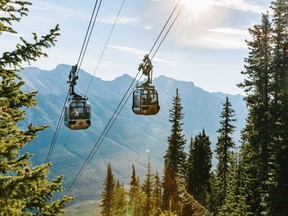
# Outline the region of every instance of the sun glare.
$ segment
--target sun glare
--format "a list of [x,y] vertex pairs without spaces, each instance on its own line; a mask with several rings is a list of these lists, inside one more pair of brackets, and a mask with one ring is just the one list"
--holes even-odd
[[206,10],[211,6],[212,6],[214,0],[183,0],[184,7],[187,11],[197,14],[202,12]]

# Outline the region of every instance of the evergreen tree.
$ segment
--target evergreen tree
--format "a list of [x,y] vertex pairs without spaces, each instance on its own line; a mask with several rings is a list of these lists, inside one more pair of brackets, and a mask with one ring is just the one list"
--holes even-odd
[[193,195],[198,202],[205,207],[209,206],[209,201],[211,194],[211,169],[212,167],[211,162],[212,156],[212,152],[210,147],[211,143],[203,128],[202,134],[201,132],[196,136],[194,140],[191,139],[190,149],[188,158],[187,169],[187,189],[190,194]]
[[273,51],[271,41],[272,32],[271,25],[268,14],[262,14],[262,23],[259,25],[254,25],[249,31],[252,37],[252,40],[247,42],[249,50],[249,56],[245,60],[245,71],[241,73],[248,77],[239,86],[243,88],[246,93],[245,100],[249,111],[246,125],[242,133],[243,144],[242,149],[243,160],[241,161],[244,171],[244,175],[245,193],[248,195],[247,200],[247,205],[251,207],[250,211],[259,216],[267,203],[265,200],[268,192],[267,181],[269,178],[269,172],[268,168],[269,162],[269,146],[271,146],[273,138],[272,133],[273,129],[271,117],[271,96],[272,92],[271,88],[273,80],[271,72]]
[[220,116],[222,120],[220,122],[220,128],[216,131],[219,133],[218,140],[216,144],[216,158],[218,159],[217,170],[216,174],[218,190],[217,195],[217,202],[219,206],[223,206],[227,191],[227,177],[230,170],[231,158],[231,149],[235,147],[235,144],[232,137],[234,130],[235,132],[235,127],[232,123],[236,121],[235,117],[235,112],[232,108],[232,106],[227,96],[226,100],[223,104],[223,109]]
[[242,134],[244,145],[242,151],[246,153],[243,157],[243,165],[245,169],[245,188],[248,195],[249,193],[248,201],[252,212],[258,215],[287,215],[288,195],[288,172],[287,168],[288,160],[288,83],[287,61],[288,57],[287,51],[288,43],[288,37],[287,33],[288,29],[288,2],[284,0],[277,0],[272,2],[272,22],[269,21],[269,16],[265,14],[262,17],[262,21],[261,25],[256,25],[250,29],[250,33],[253,37],[252,41],[248,42],[248,46],[250,50],[249,57],[244,61],[246,62],[244,74],[249,77],[240,85],[248,93],[245,98],[249,111],[246,127]]
[[144,203],[145,197],[142,193],[142,191],[140,185],[139,177],[136,174],[136,172],[134,164],[132,166],[132,173],[130,185],[130,189],[128,194],[129,196],[129,201],[128,214],[134,216],[135,216],[143,214],[144,210]]
[[[42,50],[55,45],[56,38],[59,34],[58,24],[50,33],[40,38],[33,32],[33,41],[30,42],[20,37],[21,43],[16,45],[16,49],[10,52],[4,52],[0,58],[0,156],[0,210],[2,215],[60,215],[63,211],[65,204],[72,199],[66,196],[58,200],[51,201],[55,192],[63,191],[62,176],[56,178],[55,180],[49,181],[47,177],[51,164],[49,163],[33,167],[29,159],[33,156],[27,152],[23,155],[19,152],[26,144],[30,142],[37,136],[38,132],[43,130],[46,126],[33,126],[31,122],[26,128],[19,128],[18,124],[25,120],[25,109],[36,106],[37,102],[35,98],[36,92],[30,92],[26,93],[22,89],[25,83],[20,76],[20,72],[24,63],[31,63],[39,58],[48,55]],[[22,17],[28,15],[28,8],[31,3],[27,1],[18,1],[6,0],[0,2],[0,36],[3,32],[18,33],[11,25],[15,22],[20,22]]]
[[119,179],[116,184],[116,186],[114,190],[114,195],[112,201],[112,207],[113,205],[112,211],[112,215],[115,216],[121,216],[126,215],[127,205],[126,194],[124,186],[124,183],[120,184]]
[[170,116],[169,121],[171,122],[172,126],[171,130],[171,134],[168,138],[168,148],[166,151],[164,158],[164,175],[162,184],[163,188],[163,196],[162,201],[163,209],[167,210],[169,207],[169,201],[172,200],[171,207],[172,212],[176,211],[176,213],[180,209],[179,205],[180,197],[179,191],[177,185],[177,178],[184,179],[185,175],[186,154],[184,151],[184,146],[186,141],[182,132],[182,127],[183,123],[181,121],[184,115],[182,112],[183,107],[182,107],[178,89],[176,91],[176,95],[173,99],[173,106],[170,112]]
[[145,203],[144,212],[143,216],[148,216],[152,215],[152,210],[154,205],[154,201],[152,195],[152,191],[154,186],[153,184],[152,177],[153,177],[151,173],[150,154],[149,156],[148,167],[147,169],[145,182],[144,180],[143,185],[143,191],[145,195]]
[[273,22],[273,36],[272,41],[274,50],[273,48],[272,79],[273,80],[272,87],[271,117],[272,127],[271,134],[273,134],[273,145],[269,146],[270,155],[269,168],[269,178],[267,182],[269,190],[268,202],[267,204],[267,210],[262,213],[269,215],[288,215],[288,211],[287,207],[288,203],[288,172],[287,168],[288,162],[288,51],[287,53],[288,45],[288,2],[284,0],[277,0],[272,2]]
[[103,184],[104,190],[102,193],[101,208],[102,208],[101,213],[101,215],[106,216],[112,216],[113,214],[113,204],[115,192],[115,186],[116,182],[114,178],[114,176],[112,172],[112,167],[110,163],[109,163],[107,167],[107,173],[106,178]]
[[162,189],[161,182],[158,172],[156,172],[154,179],[154,187],[152,192],[152,196],[153,198],[155,203],[154,204],[153,215],[158,216],[160,214],[159,209],[161,209],[162,203]]
[[238,157],[236,153],[232,153],[230,156],[230,160],[231,164],[229,169],[230,171],[227,175],[227,189],[225,199],[217,215],[222,216],[245,216],[254,215],[249,211],[249,207],[247,204],[246,197],[244,193],[244,189],[242,185],[241,171],[239,168],[239,164],[237,159]]

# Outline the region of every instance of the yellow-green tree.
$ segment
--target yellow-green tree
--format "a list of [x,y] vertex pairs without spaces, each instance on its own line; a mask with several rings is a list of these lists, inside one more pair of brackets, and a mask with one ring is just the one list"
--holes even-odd
[[[61,176],[51,181],[48,180],[47,176],[49,172],[50,163],[37,166],[33,166],[29,159],[33,156],[28,153],[23,154],[19,153],[22,148],[36,137],[38,132],[43,130],[46,126],[35,126],[31,123],[25,128],[19,128],[19,123],[25,120],[25,113],[24,108],[29,108],[38,104],[35,98],[37,92],[24,92],[21,87],[26,84],[21,78],[20,73],[23,63],[30,63],[37,60],[38,58],[48,56],[42,49],[53,47],[59,32],[59,28],[58,25],[46,35],[39,38],[34,32],[32,43],[20,37],[20,41],[16,46],[15,50],[8,52],[3,52],[0,58],[0,192],[0,204],[1,214],[6,215],[60,215],[64,210],[65,204],[72,199],[66,196],[57,200],[53,199],[54,192],[63,191],[62,180]],[[13,33],[17,33],[12,26],[14,22],[19,22],[23,16],[28,15],[28,8],[31,3],[26,1],[0,0],[0,36],[2,32]]]

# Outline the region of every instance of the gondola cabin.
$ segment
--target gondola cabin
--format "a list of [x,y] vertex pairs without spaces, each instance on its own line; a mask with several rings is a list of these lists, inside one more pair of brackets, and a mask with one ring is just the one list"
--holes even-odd
[[158,98],[158,94],[154,86],[138,86],[134,92],[133,93],[133,102],[132,109],[135,114],[144,115],[154,115],[158,113],[160,109]]
[[73,100],[67,103],[65,110],[64,122],[67,127],[73,130],[77,130],[86,129],[91,126],[91,108],[88,102],[84,99],[79,99],[81,100]]

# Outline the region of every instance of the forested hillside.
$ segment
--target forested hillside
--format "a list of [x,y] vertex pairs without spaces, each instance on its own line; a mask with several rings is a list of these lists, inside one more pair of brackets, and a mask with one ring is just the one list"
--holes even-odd
[[[217,134],[221,118],[219,117],[226,95],[231,100],[237,112],[236,131],[233,135],[236,142],[240,139],[240,130],[244,127],[245,117],[247,113],[242,95],[231,95],[220,93],[210,93],[196,86],[191,82],[178,81],[164,76],[154,78],[153,82],[158,91],[161,109],[156,116],[137,116],[132,111],[132,98],[130,98],[100,146],[88,167],[76,186],[73,192],[79,200],[100,199],[102,184],[105,176],[107,163],[112,163],[114,171],[123,182],[128,183],[127,177],[130,173],[131,164],[134,163],[140,178],[144,178],[146,170],[147,150],[150,150],[152,169],[163,173],[163,158],[170,129],[168,118],[173,96],[177,87],[181,96],[185,115],[183,128],[186,139],[196,135],[205,128],[212,141],[212,148],[215,149]],[[100,136],[128,87],[133,79],[126,74],[111,81],[104,81],[81,70],[79,74],[80,78],[76,86],[77,92],[84,93],[92,77],[94,79],[87,95],[92,108],[92,125],[89,129],[81,131],[70,131],[61,121],[61,128],[50,160],[54,164],[52,175],[63,173],[65,177],[64,185],[69,188],[87,157]],[[61,64],[51,71],[45,71],[38,68],[25,68],[22,74],[27,84],[26,90],[40,90],[37,96],[39,107],[27,110],[28,121],[33,121],[38,124],[50,125],[35,141],[35,145],[32,144],[25,149],[35,154],[34,163],[42,163],[47,156],[65,99],[69,84],[66,83],[71,66]],[[184,150],[190,149],[188,142]]]
[[[31,40],[20,37],[19,42],[12,51],[3,51],[0,59],[0,215],[61,215],[70,201],[67,215],[88,215],[118,216],[127,215],[160,216],[217,215],[222,216],[233,215],[288,216],[288,34],[288,0],[276,0],[271,3],[271,10],[263,14],[261,21],[248,29],[251,38],[246,41],[249,52],[244,60],[243,81],[237,85],[245,92],[244,96],[208,92],[190,82],[176,80],[165,76],[153,77],[153,84],[159,95],[160,112],[156,115],[136,115],[131,111],[132,97],[123,98],[128,86],[134,86],[133,78],[127,75],[120,76],[111,81],[105,81],[82,70],[75,76],[71,77],[71,66],[62,64],[50,71],[45,71],[35,67],[22,67],[26,63],[30,64],[42,57],[47,57],[45,50],[54,46],[59,36],[58,24],[44,36],[40,37],[33,32]],[[92,108],[91,127],[85,130],[69,130],[63,123],[63,114],[69,93],[73,102],[85,97],[75,94],[73,85],[78,93],[85,94]],[[17,34],[12,24],[19,21],[28,14],[29,1],[0,1],[0,33]],[[147,70],[145,62],[137,69],[149,78],[143,89],[151,84],[152,65]],[[124,106],[115,114],[122,101]]]
[[[238,152],[235,148],[235,141],[232,136],[235,130],[235,110],[227,97],[220,115],[222,119],[219,126],[216,151],[217,163],[216,169],[212,170],[211,160],[212,156],[211,141],[204,130],[190,140],[190,149],[188,153],[184,151],[184,146],[187,141],[183,133],[183,121],[184,117],[183,108],[178,90],[173,98],[169,119],[171,126],[171,132],[167,139],[168,146],[164,158],[164,173],[160,184],[157,172],[150,174],[150,160],[147,167],[146,179],[140,184],[133,170],[128,195],[117,193],[124,189],[113,175],[111,165],[108,165],[106,179],[103,184],[101,215],[140,215],[168,215],[271,215],[283,216],[288,214],[288,168],[288,91],[287,50],[288,40],[287,36],[288,22],[288,1],[273,1],[271,7],[272,14],[262,14],[262,22],[249,28],[249,32],[252,37],[247,43],[249,50],[249,54],[245,60],[245,69],[242,73],[246,77],[239,87],[244,89],[246,94],[244,98],[248,108],[248,115],[245,126],[241,134],[241,145]],[[120,196],[128,202],[117,202]],[[135,196],[140,198],[138,203],[133,202]],[[121,203],[121,213],[117,212]],[[118,204],[117,210],[114,204]]]

